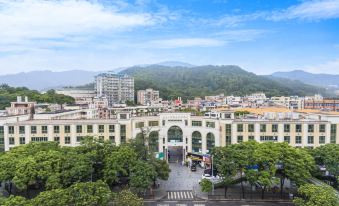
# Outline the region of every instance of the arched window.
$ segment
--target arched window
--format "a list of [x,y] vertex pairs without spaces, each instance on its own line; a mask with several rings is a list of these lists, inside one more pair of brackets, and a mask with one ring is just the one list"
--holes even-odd
[[150,131],[149,138],[149,148],[151,152],[158,152],[159,150],[159,132],[157,131],[152,131],[151,133]]
[[206,138],[207,142],[207,147],[208,153],[210,153],[212,149],[215,145],[215,139],[214,134],[210,132],[211,133],[208,133]]
[[201,153],[202,151],[202,136],[200,132],[196,131],[195,130],[192,134],[192,152]]
[[182,142],[183,140],[183,133],[181,128],[177,126],[174,126],[170,127],[167,133],[168,141],[169,142]]

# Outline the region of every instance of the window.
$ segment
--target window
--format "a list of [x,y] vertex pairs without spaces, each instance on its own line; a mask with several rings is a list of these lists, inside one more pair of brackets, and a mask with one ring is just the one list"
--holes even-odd
[[87,133],[93,133],[93,125],[87,125]]
[[69,125],[65,125],[64,127],[65,133],[70,133],[70,126]]
[[126,125],[120,125],[120,134],[124,136],[125,134],[126,136]]
[[31,126],[31,134],[36,134],[37,132],[37,127],[35,126]]
[[330,143],[336,144],[336,135],[337,125],[336,124],[332,124],[331,126],[330,137]]
[[144,122],[137,122],[136,124],[136,128],[140,128],[144,127]]
[[326,131],[326,125],[325,124],[321,124],[320,126],[319,124],[319,132],[321,133],[325,133]]
[[10,145],[14,145],[15,144],[15,140],[14,137],[10,137],[9,139],[9,143]]
[[4,143],[4,138],[2,137],[0,137],[0,145],[3,145]]
[[276,124],[272,124],[272,132],[274,133],[278,132],[278,125]]
[[263,142],[276,142],[278,139],[278,137],[276,136],[260,136],[260,141]]
[[4,126],[0,126],[0,135],[3,134],[4,134]]
[[266,132],[266,125],[265,124],[261,124],[260,127],[260,132]]
[[302,137],[300,136],[296,136],[295,139],[295,144],[302,144]]
[[165,126],[165,120],[162,120],[162,125]]
[[82,125],[77,125],[76,128],[76,133],[82,133]]
[[215,128],[215,122],[206,122],[206,127],[213,128]]
[[248,140],[254,140],[254,136],[248,136]]
[[325,136],[319,136],[319,144],[325,144]]
[[46,137],[32,137],[31,140],[33,142],[44,142],[48,141],[48,138]]
[[47,126],[43,126],[41,127],[42,131],[43,134],[47,134],[48,132],[48,130]]
[[25,134],[25,126],[19,126],[19,134]]
[[10,126],[8,127],[9,131],[8,133],[10,134],[14,134],[14,126]]
[[121,143],[126,143],[126,136],[121,136]]
[[19,141],[21,145],[22,144],[25,144],[25,137],[20,137]]
[[301,133],[302,131],[302,125],[300,124],[296,124],[296,131],[297,133]]
[[192,121],[192,126],[195,127],[201,127],[202,126],[202,122],[200,121]]
[[115,143],[115,136],[109,136],[109,140],[114,143]]
[[308,144],[313,144],[314,142],[314,137],[312,136],[308,136]]
[[226,145],[230,145],[231,143],[231,136],[226,136]]
[[284,142],[290,143],[290,136],[284,136]]
[[60,127],[58,126],[54,126],[54,133],[56,134],[60,133]]
[[104,133],[105,131],[104,125],[99,125],[99,130],[98,128],[99,132],[100,133]]
[[115,131],[115,126],[113,125],[109,125],[109,133],[114,133]]
[[289,133],[290,131],[290,124],[284,124],[284,131],[285,133]]
[[308,131],[309,133],[313,133],[314,131],[314,125],[308,125]]
[[249,124],[248,127],[248,132],[254,132],[254,124]]
[[243,136],[237,136],[237,142],[239,143],[243,142]]
[[71,138],[68,136],[66,136],[65,139],[65,144],[70,144],[71,142]]
[[60,143],[60,137],[56,136],[55,138],[54,136],[54,141]]
[[83,136],[77,136],[76,139],[77,142],[81,142],[83,140]]
[[155,126],[159,126],[159,122],[157,121],[149,121],[148,125],[152,127]]
[[99,140],[104,140],[104,136],[99,136]]
[[237,132],[243,132],[243,124],[237,124]]
[[225,127],[225,131],[227,136],[231,136],[232,130],[232,125],[230,124],[226,124]]

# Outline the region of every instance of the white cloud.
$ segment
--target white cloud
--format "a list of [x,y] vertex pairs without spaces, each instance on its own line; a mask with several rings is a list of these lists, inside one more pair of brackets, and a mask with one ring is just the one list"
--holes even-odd
[[220,32],[219,31],[216,35],[220,36],[222,39],[228,42],[237,42],[252,41],[264,35],[265,34],[272,32],[272,31],[265,30],[261,29],[240,29],[236,30],[228,30]]
[[306,1],[298,5],[290,7],[287,9],[282,11],[274,12],[273,15],[268,18],[268,19],[275,20],[294,19],[313,20],[319,20],[326,19],[339,18],[339,0],[312,0],[310,1]]
[[220,40],[209,38],[172,38],[174,39],[170,39],[154,40],[146,43],[141,46],[153,48],[162,48],[166,49],[175,48],[194,47],[214,47],[221,46],[225,44],[225,42]]
[[321,71],[322,73],[339,74],[339,58],[320,64],[316,65],[306,66],[305,65],[304,70],[315,73],[319,73]]
[[32,42],[39,44],[39,41],[57,42],[66,38],[71,39],[78,36],[83,36],[87,37],[96,34],[100,34],[104,31],[109,32],[125,31],[136,27],[153,25],[166,20],[162,17],[157,16],[144,12],[131,13],[119,11],[120,6],[105,6],[96,1],[74,0],[53,0],[49,1],[41,0],[0,0],[0,48],[4,49],[5,46],[9,51],[12,46],[14,50],[19,45],[23,47],[30,47]]

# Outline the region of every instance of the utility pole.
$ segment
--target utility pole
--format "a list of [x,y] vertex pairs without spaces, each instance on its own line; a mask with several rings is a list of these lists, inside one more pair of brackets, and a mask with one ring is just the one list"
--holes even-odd
[[214,171],[213,167],[214,167],[213,159],[213,155],[211,155],[211,162],[212,176],[211,178],[212,182],[212,195],[214,195]]

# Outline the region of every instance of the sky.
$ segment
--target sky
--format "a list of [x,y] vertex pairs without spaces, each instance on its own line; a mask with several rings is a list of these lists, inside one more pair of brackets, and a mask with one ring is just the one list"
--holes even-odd
[[0,0],[0,75],[39,70],[63,71],[76,69],[94,71],[113,70],[117,68],[168,61],[181,61],[196,65],[238,65],[248,71],[258,74],[270,74],[277,71],[288,71],[299,69],[315,73],[324,73],[339,74],[339,0],[87,0]]

